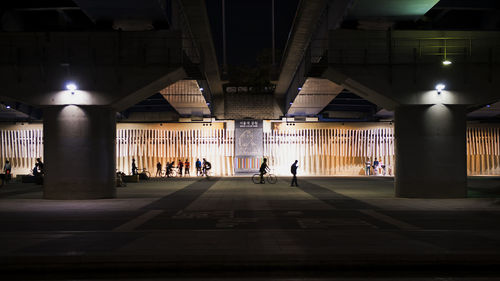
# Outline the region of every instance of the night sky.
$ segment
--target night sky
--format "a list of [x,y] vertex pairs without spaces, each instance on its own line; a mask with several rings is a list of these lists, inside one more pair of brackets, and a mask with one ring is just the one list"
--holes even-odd
[[[227,59],[229,65],[247,65],[252,66],[256,64],[256,56],[265,49],[271,49],[272,43],[271,0],[226,0],[226,19]],[[298,0],[275,0],[275,11],[276,49],[284,49],[296,11]],[[213,37],[218,59],[221,64],[223,59],[222,49],[222,0],[206,0],[207,8],[210,19]],[[275,58],[279,62],[280,56]]]

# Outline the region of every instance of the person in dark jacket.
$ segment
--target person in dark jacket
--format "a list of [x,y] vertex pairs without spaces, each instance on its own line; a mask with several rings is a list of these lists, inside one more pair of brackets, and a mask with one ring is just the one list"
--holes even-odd
[[291,184],[291,186],[294,186],[294,182],[296,187],[297,185],[298,187],[297,179],[296,175],[298,166],[297,167],[298,160],[294,160],[296,161],[292,164],[291,168],[291,172],[293,176]]

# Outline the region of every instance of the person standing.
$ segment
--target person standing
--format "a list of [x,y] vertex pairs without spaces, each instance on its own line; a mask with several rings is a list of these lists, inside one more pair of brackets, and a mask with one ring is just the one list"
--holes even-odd
[[182,177],[183,175],[183,164],[182,160],[179,160],[178,165],[179,177]]
[[378,176],[379,174],[379,162],[377,158],[376,157],[373,163],[373,171],[375,176]]
[[268,159],[264,158],[259,170],[260,174],[260,184],[264,184],[265,183],[264,178],[264,174],[266,174],[268,169],[269,169],[267,165],[267,160]]
[[159,161],[156,166],[157,168],[156,175],[157,177],[161,177],[162,169],[162,165]]
[[365,163],[365,175],[369,176],[370,174],[371,163],[368,159]]
[[202,175],[206,176],[208,179],[209,175],[209,171],[211,168],[211,163],[209,162],[204,158],[203,157],[202,171]]
[[200,160],[198,159],[200,158],[198,158],[195,164],[197,176],[203,175],[202,174],[202,164]]
[[38,170],[38,174],[41,175],[45,174],[44,173],[44,165],[42,161],[41,162],[41,158],[37,158],[36,161],[35,167],[36,166]]
[[190,164],[189,159],[186,159],[184,164],[185,168],[185,172],[184,174],[185,176],[190,175]]
[[296,161],[292,164],[291,168],[291,172],[293,176],[292,181],[290,186],[294,186],[294,182],[296,187],[297,185],[298,187],[297,179],[296,175],[298,166],[297,167],[298,160],[294,160]]
[[135,162],[135,158],[132,158],[132,175],[137,175],[138,173],[138,169]]
[[4,180],[5,178],[5,182],[9,182],[9,181],[11,178],[11,164],[9,160],[6,160],[4,167],[4,171],[5,175]]

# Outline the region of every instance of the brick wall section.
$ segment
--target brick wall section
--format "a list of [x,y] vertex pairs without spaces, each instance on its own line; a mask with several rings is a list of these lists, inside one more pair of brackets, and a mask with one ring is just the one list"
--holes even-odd
[[276,103],[273,95],[269,93],[225,93],[225,112],[224,117],[227,119],[241,119],[245,118],[262,119],[278,119],[282,115]]

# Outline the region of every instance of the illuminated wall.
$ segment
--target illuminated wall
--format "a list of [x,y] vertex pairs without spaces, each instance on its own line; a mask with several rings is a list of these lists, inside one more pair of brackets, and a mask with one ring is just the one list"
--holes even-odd
[[[387,174],[394,174],[394,141],[392,125],[383,123],[360,123],[343,125],[336,123],[296,123],[292,124],[264,121],[264,157],[269,158],[269,163],[274,173],[281,175],[290,175],[290,166],[295,160],[299,160],[299,175],[362,175],[365,160],[377,158],[387,165]],[[167,162],[190,159],[193,174],[195,158],[207,158],[213,165],[214,175],[229,176],[234,174],[234,127],[223,122],[208,124],[192,123],[136,124],[117,124],[117,169],[130,174],[131,159],[135,158],[139,169],[144,167],[154,174],[157,161],[161,162],[164,167]],[[37,157],[43,157],[43,140],[41,124],[33,124],[19,125],[1,125],[0,130],[0,163],[4,164],[7,158],[11,161],[14,174],[28,174],[33,166]],[[467,133],[467,167],[469,175],[500,175],[500,128],[482,126],[469,126]]]
[[299,173],[305,175],[364,175],[365,162],[369,160],[373,162],[375,157],[386,165],[386,171],[388,175],[394,174],[394,141],[392,128],[360,129],[349,129],[333,128],[301,129],[289,128],[282,130],[274,130],[264,134],[264,146],[265,154],[270,160],[270,166],[276,168],[275,173],[282,175],[290,175],[290,167],[295,160],[299,161]]

